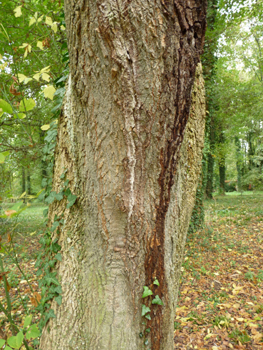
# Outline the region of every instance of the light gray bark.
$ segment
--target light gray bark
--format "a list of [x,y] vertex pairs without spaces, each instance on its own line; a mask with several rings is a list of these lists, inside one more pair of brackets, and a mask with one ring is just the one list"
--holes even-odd
[[[145,348],[139,334],[145,330],[141,313],[143,303],[150,305],[149,300],[142,300],[143,286],[149,286],[163,301],[165,306],[151,305],[151,318],[146,325],[152,330],[147,339],[152,350],[167,350],[173,348],[173,324],[184,244],[191,213],[199,173],[204,130],[204,86],[200,71],[192,95],[194,101],[189,121],[190,97],[195,71],[202,45],[204,30],[204,10],[202,2],[189,1],[191,10],[178,2],[118,1],[67,1],[65,7],[71,67],[63,114],[60,121],[55,161],[54,188],[58,192],[61,182],[60,175],[66,169],[72,192],[78,196],[76,204],[64,212],[65,224],[60,233],[59,242],[62,247],[63,260],[58,267],[63,293],[63,301],[60,307],[53,303],[57,317],[49,322],[43,333],[40,348],[44,350],[139,350]],[[65,210],[64,201],[53,204],[51,219]],[[152,285],[156,276],[161,286]],[[186,136],[181,147],[187,121]]]

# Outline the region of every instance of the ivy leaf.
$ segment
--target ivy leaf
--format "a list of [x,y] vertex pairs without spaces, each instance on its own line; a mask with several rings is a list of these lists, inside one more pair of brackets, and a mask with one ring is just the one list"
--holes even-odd
[[158,279],[156,277],[153,283],[155,285],[159,286],[160,285]]
[[59,192],[61,193],[57,193],[56,196],[55,196],[58,201],[61,201],[63,198],[63,192]]
[[13,110],[11,105],[2,99],[0,99],[0,107],[2,110],[2,112],[5,112],[9,114],[13,114]]
[[52,277],[47,277],[46,279],[48,287],[49,286],[52,284],[58,285],[59,287],[59,283],[56,278]]
[[55,298],[55,300],[58,304],[60,306],[62,302],[62,297],[60,294],[59,296]]
[[153,292],[146,286],[142,287],[144,288],[144,292],[143,293],[142,298],[149,297],[147,296],[153,295]]
[[152,304],[163,305],[164,305],[162,301],[158,295],[157,294],[153,300],[152,299]]
[[62,258],[61,253],[57,253],[54,258],[58,260],[58,261],[62,261]]
[[146,319],[151,320],[151,318],[150,314],[146,314],[145,317]]
[[8,345],[9,345],[13,348],[15,349],[19,349],[21,346],[22,345],[24,336],[22,331],[20,332],[15,336],[10,337],[7,341]]
[[150,313],[151,309],[145,305],[143,303],[142,308],[142,314],[140,315],[145,316],[149,311]]
[[77,198],[78,197],[72,194],[69,194],[68,199],[69,203],[67,204],[67,208],[70,208],[75,202]]
[[54,199],[55,201],[56,192],[52,191],[49,195],[45,200],[46,203],[49,204],[53,203]]
[[26,337],[29,341],[29,339],[34,339],[40,336],[40,332],[35,324],[31,326],[30,326],[29,330],[26,333]]

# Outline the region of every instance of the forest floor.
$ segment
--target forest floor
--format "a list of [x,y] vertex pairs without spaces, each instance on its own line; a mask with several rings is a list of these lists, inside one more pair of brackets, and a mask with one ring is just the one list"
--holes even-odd
[[188,236],[185,257],[183,265],[179,299],[175,322],[175,336],[174,341],[176,350],[193,349],[209,349],[213,350],[222,349],[263,349],[263,198],[262,194],[248,194],[238,195],[233,194],[219,197],[205,203],[206,211],[206,225],[204,229]]
[[[226,195],[205,203],[206,211],[206,224],[204,229],[188,236],[185,257],[183,265],[180,292],[175,322],[175,336],[174,340],[175,350],[204,349],[218,350],[231,349],[263,349],[263,193],[248,193],[241,195]],[[0,235],[1,243],[10,251],[9,255],[1,254],[4,271],[8,272],[7,279],[10,286],[11,308],[12,317],[18,327],[22,326],[26,314],[33,314],[33,322],[37,322],[39,315],[35,308],[40,298],[40,294],[36,274],[35,261],[40,248],[39,239],[44,220],[42,214],[44,206],[34,204],[7,225],[0,222]],[[10,324],[0,309],[0,337],[11,337]],[[0,272],[0,303],[6,306],[6,301]],[[15,258],[21,269],[13,262]]]

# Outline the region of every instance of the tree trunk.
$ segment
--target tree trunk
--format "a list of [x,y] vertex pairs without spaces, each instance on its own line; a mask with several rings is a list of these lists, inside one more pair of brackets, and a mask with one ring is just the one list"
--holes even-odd
[[21,182],[22,187],[21,189],[22,191],[22,195],[26,190],[26,178],[25,173],[25,169],[22,165],[22,184]]
[[217,146],[218,150],[218,157],[219,177],[219,194],[221,195],[225,195],[225,189],[226,171],[226,167],[225,163],[226,163],[225,136],[223,132],[223,129],[221,124],[218,124],[218,142]]
[[[67,89],[63,114],[60,121],[55,159],[54,189],[58,192],[62,183],[60,176],[66,169],[71,191],[78,196],[77,202],[67,210],[64,201],[53,203],[50,220],[64,211],[64,225],[60,231],[59,242],[62,247],[62,262],[57,266],[63,292],[62,306],[52,303],[57,319],[52,319],[44,330],[40,346],[41,350],[122,350],[136,350],[145,349],[145,344],[153,350],[164,350],[173,349],[173,328],[181,263],[183,255],[185,238],[194,201],[194,196],[200,170],[203,139],[205,101],[203,82],[200,76],[193,91],[194,107],[188,124],[192,90],[196,68],[203,45],[205,26],[205,1],[188,1],[187,8],[183,1],[80,1],[74,3],[67,0],[65,6],[71,72]],[[151,308],[149,320],[141,316],[143,303]],[[142,299],[143,285],[151,289],[155,295]],[[158,294],[164,305],[151,305],[150,300]],[[184,145],[181,149],[186,125],[187,129]],[[151,330],[147,337],[146,328]],[[148,325],[141,324],[144,319]],[[157,279],[159,285],[153,283]]]
[[236,160],[237,178],[237,191],[242,192],[242,161],[241,148],[240,141],[238,137],[239,136],[235,136],[236,154]]
[[27,184],[27,194],[30,195],[32,194],[31,183],[31,178],[29,168],[27,171],[27,182],[26,180]]
[[210,149],[207,155],[207,166],[206,183],[206,187],[205,191],[207,200],[208,199],[212,199],[213,197],[213,188],[214,168],[214,156],[215,138],[214,121],[211,117],[210,121],[209,132],[209,139]]
[[219,162],[219,194],[224,195],[225,195],[225,177],[226,169],[225,164],[221,162],[220,164]]

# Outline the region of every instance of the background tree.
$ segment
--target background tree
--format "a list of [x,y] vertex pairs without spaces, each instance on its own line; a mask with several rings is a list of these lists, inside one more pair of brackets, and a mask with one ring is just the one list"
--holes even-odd
[[[29,192],[36,193],[41,189],[41,167],[42,174],[51,175],[50,171],[43,170],[43,166],[47,166],[42,162],[44,139],[40,128],[45,124],[49,124],[52,119],[57,117],[54,108],[54,101],[58,99],[58,95],[54,86],[63,74],[64,65],[63,61],[65,48],[62,44],[65,40],[63,13],[61,8],[62,4],[49,2],[44,3],[36,1],[29,1],[22,4],[18,1],[2,1],[2,12],[6,14],[1,18],[0,35],[0,90],[1,94],[0,105],[0,131],[1,135],[0,148],[0,163],[12,164],[12,177],[8,177],[8,181],[13,181],[13,184],[7,184],[3,181],[1,192],[2,197],[18,197],[26,187],[24,179],[27,180]],[[24,172],[32,168],[33,163],[35,170],[33,174],[23,176]],[[4,190],[13,188],[9,193]]]

